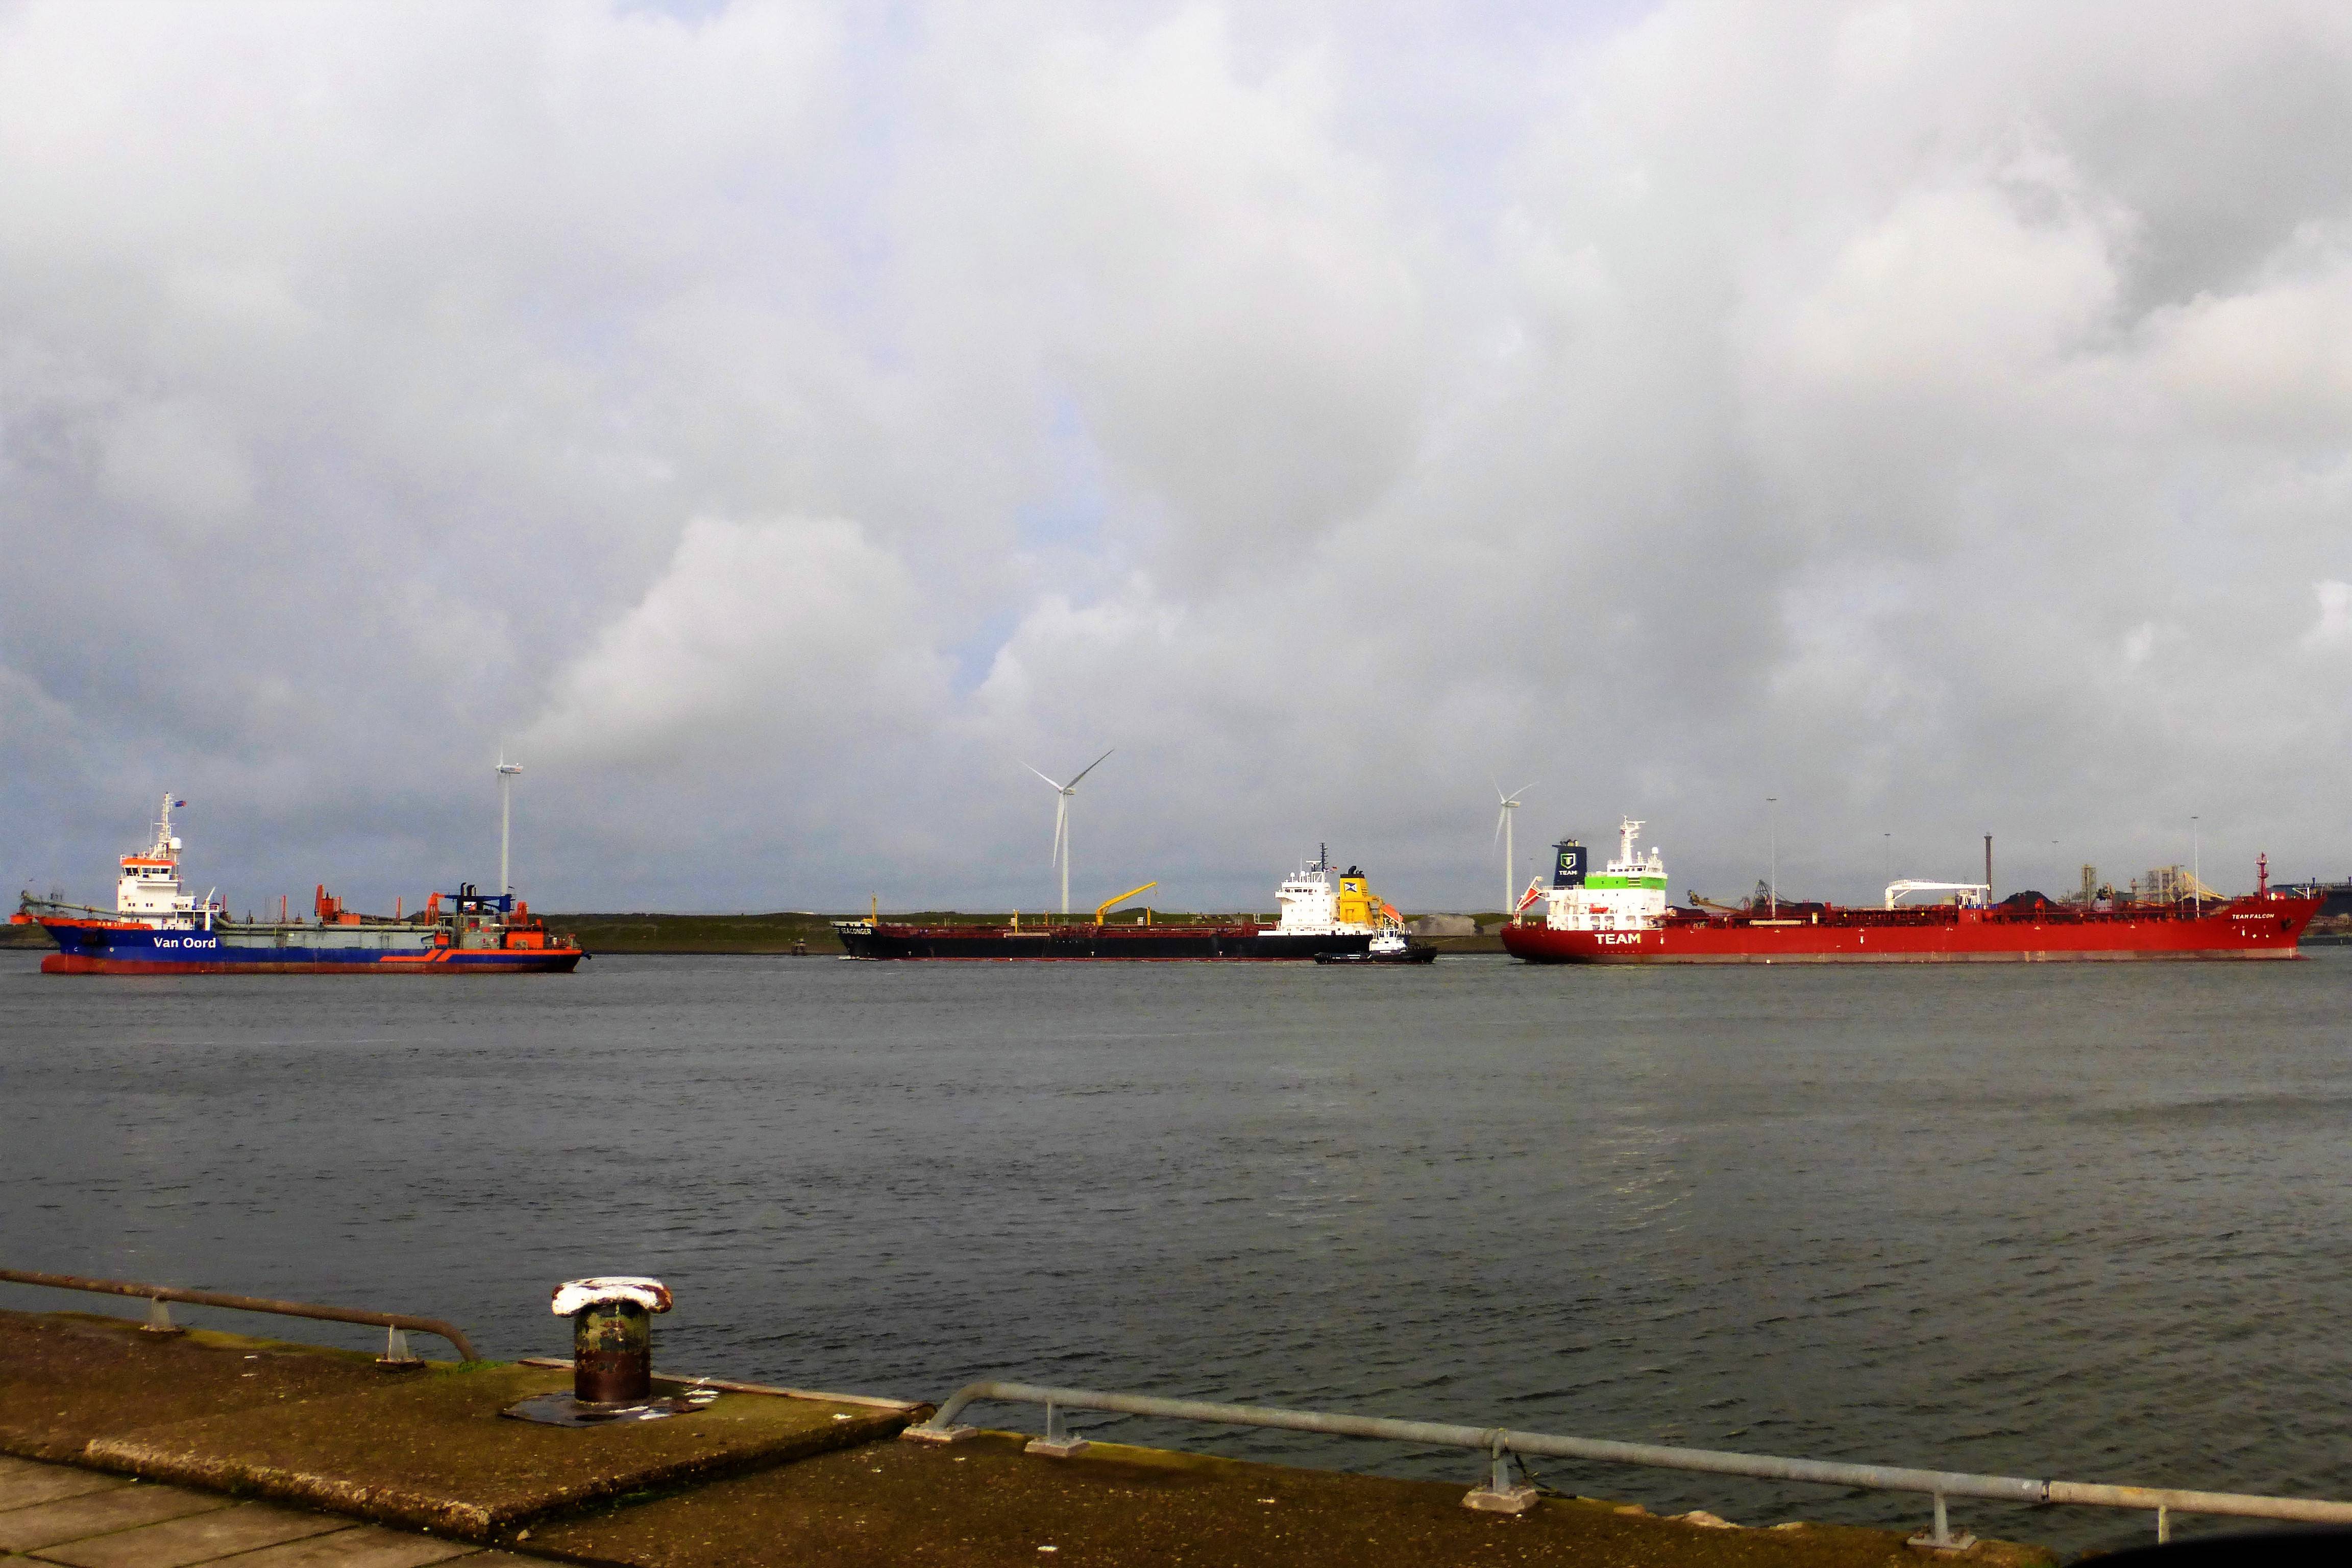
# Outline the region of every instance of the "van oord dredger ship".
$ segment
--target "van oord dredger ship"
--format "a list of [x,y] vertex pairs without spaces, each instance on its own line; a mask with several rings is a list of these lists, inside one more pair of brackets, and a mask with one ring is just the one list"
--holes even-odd
[[[1747,908],[1669,905],[1665,870],[1657,847],[1637,851],[1638,819],[1623,820],[1619,854],[1601,872],[1587,875],[1585,847],[1571,838],[1559,843],[1550,887],[1531,886],[1500,934],[1507,952],[1534,963],[1646,963],[2015,962],[2295,958],[2301,934],[2322,902],[2316,896],[2270,889],[2265,858],[2259,862],[2257,892],[2235,899],[2107,900],[2080,906],[2024,893],[1993,903],[1990,876],[1985,883],[1898,881],[1888,886],[1883,909],[1759,900]],[[1900,900],[1923,891],[1948,900],[1911,906]]]
[[1151,882],[1098,906],[1092,921],[1014,921],[1005,925],[912,924],[874,919],[833,922],[846,950],[855,958],[984,961],[1310,961],[1324,955],[1369,953],[1375,937],[1402,931],[1400,914],[1372,893],[1361,870],[1352,866],[1334,880],[1327,851],[1280,884],[1276,923],[1154,924],[1147,909],[1131,923],[1110,923],[1108,912],[1118,903],[1158,886]]
[[349,911],[320,885],[311,921],[233,921],[210,892],[201,901],[185,891],[179,874],[182,840],[172,829],[171,811],[185,803],[165,795],[149,848],[121,857],[113,911],[23,896],[12,923],[38,923],[58,942],[59,951],[43,958],[43,973],[100,974],[228,973],[570,973],[586,954],[569,938],[550,933],[509,894],[483,895],[467,883],[456,894],[433,893],[418,914],[405,918],[369,916]]

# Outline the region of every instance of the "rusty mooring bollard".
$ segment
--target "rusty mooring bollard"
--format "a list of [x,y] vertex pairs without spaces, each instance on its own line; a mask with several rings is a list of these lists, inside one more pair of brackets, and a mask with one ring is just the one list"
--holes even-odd
[[582,1404],[594,1405],[642,1405],[651,1398],[651,1314],[669,1311],[674,1302],[670,1292],[659,1279],[634,1277],[597,1277],[564,1282],[553,1290],[551,1309],[555,1315],[572,1318],[573,1325],[573,1397]]

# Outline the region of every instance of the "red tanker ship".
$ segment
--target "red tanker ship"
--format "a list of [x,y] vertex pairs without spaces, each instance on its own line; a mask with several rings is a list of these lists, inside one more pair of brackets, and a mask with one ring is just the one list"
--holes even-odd
[[[2257,893],[2224,900],[2193,898],[2161,903],[2116,899],[2082,906],[2024,894],[1994,904],[1990,885],[1899,881],[1890,885],[1883,909],[1770,901],[1746,909],[1670,906],[1658,849],[1637,855],[1634,839],[1642,823],[1629,818],[1621,825],[1621,852],[1604,872],[1586,876],[1584,847],[1571,840],[1560,843],[1550,888],[1531,887],[1501,934],[1507,952],[1528,962],[1622,963],[2037,962],[2166,959],[2289,959],[2300,956],[2298,939],[2323,902],[2316,895],[2273,892],[2268,888],[2266,858],[2259,862]],[[1950,901],[1906,906],[1899,900],[1914,892],[1939,892]]]

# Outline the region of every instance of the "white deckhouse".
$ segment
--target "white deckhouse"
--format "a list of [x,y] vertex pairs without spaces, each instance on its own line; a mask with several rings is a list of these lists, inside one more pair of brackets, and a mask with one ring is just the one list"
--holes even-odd
[[1638,931],[1654,929],[1663,923],[1667,909],[1667,879],[1658,847],[1652,846],[1645,856],[1638,853],[1635,837],[1643,822],[1628,818],[1621,820],[1621,850],[1602,872],[1559,885],[1565,879],[1556,876],[1556,885],[1542,893],[1546,907],[1545,923],[1549,929],[1570,931]]

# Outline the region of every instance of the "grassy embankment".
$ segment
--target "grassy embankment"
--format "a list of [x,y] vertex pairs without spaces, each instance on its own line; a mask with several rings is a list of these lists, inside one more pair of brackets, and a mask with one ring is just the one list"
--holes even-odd
[[[688,915],[653,912],[550,914],[543,917],[551,931],[570,934],[592,953],[697,954],[792,954],[797,944],[810,956],[839,955],[844,951],[830,924],[833,920],[849,917],[797,911],[758,914]],[[998,925],[1010,921],[1010,912],[893,911],[886,919],[908,923]],[[1198,915],[1153,910],[1150,918],[1156,926],[1224,923],[1268,918],[1250,915]],[[1426,939],[1444,952],[1500,952],[1499,939],[1490,936]],[[1138,908],[1112,912],[1111,923],[1132,924],[1143,912]],[[1500,915],[1476,916],[1481,925],[1494,924]],[[1034,910],[1024,915],[1024,922],[1041,919]]]

